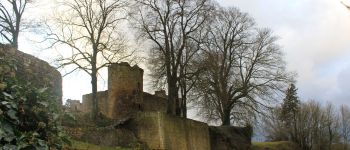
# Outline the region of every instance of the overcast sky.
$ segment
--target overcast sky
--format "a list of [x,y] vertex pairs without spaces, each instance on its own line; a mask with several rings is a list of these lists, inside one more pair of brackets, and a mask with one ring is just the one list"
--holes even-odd
[[312,99],[323,102],[329,101],[338,104],[345,104],[350,105],[350,11],[345,8],[340,2],[340,0],[219,0],[219,2],[225,6],[235,6],[248,13],[254,18],[260,27],[267,27],[273,30],[275,34],[281,39],[278,42],[282,47],[290,71],[294,71],[298,73],[297,82],[298,92],[301,99],[304,100]]
[[[275,35],[280,37],[279,43],[285,55],[285,59],[288,65],[288,70],[298,73],[297,82],[298,92],[301,99],[304,100],[312,99],[323,102],[330,101],[336,104],[346,104],[350,106],[350,12],[341,4],[339,0],[219,0],[219,3],[225,6],[234,6],[239,8],[244,12],[248,12],[256,21],[259,27],[266,27],[272,29]],[[72,75],[65,77],[63,81],[63,85],[64,99],[81,99],[82,94],[91,93],[90,80],[88,75],[76,73]],[[22,43],[20,43],[20,50],[33,54],[43,59],[49,60],[51,52],[34,51],[31,47],[31,43],[27,40],[35,38],[30,36],[22,37]],[[37,16],[45,10],[40,10],[36,12],[30,12],[27,16]],[[102,81],[99,88],[103,90],[106,85]],[[43,1],[47,5],[51,2]],[[50,11],[55,8],[49,8]]]

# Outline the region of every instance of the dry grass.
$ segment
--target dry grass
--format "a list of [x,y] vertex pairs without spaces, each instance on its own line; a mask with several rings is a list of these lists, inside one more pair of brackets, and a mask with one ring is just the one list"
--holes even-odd
[[72,145],[70,146],[66,146],[65,145],[64,150],[131,150],[131,149],[116,147],[108,147],[95,145],[91,144],[78,141],[72,141]]
[[292,142],[286,141],[280,141],[276,142],[253,142],[252,145],[252,150],[296,150],[300,149]]

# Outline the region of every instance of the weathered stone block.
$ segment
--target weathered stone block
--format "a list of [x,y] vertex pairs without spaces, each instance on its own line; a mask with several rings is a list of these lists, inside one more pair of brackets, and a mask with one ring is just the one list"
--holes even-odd
[[132,67],[127,63],[121,63],[117,64],[112,64],[108,69],[108,97],[109,105],[107,111],[108,111],[107,116],[111,118],[116,119],[124,118],[142,109],[142,105],[143,83],[143,70],[136,65]]
[[251,146],[252,128],[250,127],[241,127],[225,126],[221,126],[217,127],[211,126],[209,129],[210,133],[210,137],[211,149],[214,150],[249,150]]
[[[100,113],[101,113],[106,116],[107,116],[109,107],[108,95],[108,91],[99,91],[98,93],[97,91],[98,106]],[[85,94],[87,95],[83,95],[82,100],[82,106],[80,110],[79,111],[83,113],[87,113],[91,112],[92,108],[92,94]]]
[[136,134],[140,141],[147,144],[150,149],[161,150],[210,150],[210,144],[209,129],[207,124],[200,122],[188,119],[181,118],[173,116],[170,116],[164,113],[156,112],[144,112],[138,114],[135,120],[136,128]]
[[133,132],[127,129],[101,128],[86,128],[88,127],[82,128],[72,128],[66,127],[65,129],[66,133],[72,137],[73,139],[98,145],[115,147],[116,146],[133,148],[142,146],[142,145],[135,136]]

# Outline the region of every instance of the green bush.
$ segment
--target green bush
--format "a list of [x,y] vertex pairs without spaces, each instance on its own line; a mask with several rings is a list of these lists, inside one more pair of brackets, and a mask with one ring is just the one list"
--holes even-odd
[[36,88],[27,83],[19,83],[16,79],[14,73],[16,69],[14,60],[6,60],[0,58],[0,133],[0,145],[4,150],[21,149],[62,149],[63,141],[68,142],[63,133],[63,130],[60,125],[60,110],[58,105],[57,107],[57,98],[51,96],[52,94],[47,91],[46,88]]

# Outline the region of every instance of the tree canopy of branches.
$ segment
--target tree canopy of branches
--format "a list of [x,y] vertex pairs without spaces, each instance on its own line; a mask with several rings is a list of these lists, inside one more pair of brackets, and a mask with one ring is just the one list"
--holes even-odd
[[202,114],[209,119],[220,120],[223,125],[229,125],[240,120],[246,116],[255,112],[261,112],[261,109],[269,107],[267,102],[273,100],[275,96],[282,92],[291,78],[285,70],[285,64],[282,58],[282,54],[280,48],[275,44],[276,38],[272,35],[270,30],[266,29],[257,29],[255,25],[254,20],[245,13],[240,12],[237,8],[218,8],[214,18],[211,22],[207,30],[207,41],[203,44],[204,54],[204,61],[202,65],[206,67],[205,72],[201,73],[200,82],[196,88],[199,95],[199,104]]
[[186,100],[186,94],[191,87],[191,83],[187,84],[185,78],[190,77],[192,73],[197,72],[186,70],[189,63],[193,58],[197,52],[199,46],[190,46],[190,43],[196,43],[198,39],[198,35],[204,24],[210,16],[210,12],[212,8],[210,4],[210,0],[183,0],[179,1],[169,0],[136,0],[137,10],[135,10],[135,14],[136,28],[140,29],[140,36],[150,40],[152,44],[152,57],[155,58],[153,62],[153,68],[154,72],[158,73],[157,78],[165,78],[168,92],[168,113],[180,116],[186,116],[186,111],[181,111],[181,104],[183,109],[186,102],[181,102],[179,96],[180,87],[182,91],[182,100]]
[[[57,60],[62,65],[59,67],[65,67],[70,66],[74,67],[69,73],[77,70],[81,70],[87,73],[91,77],[92,91],[93,117],[96,118],[98,111],[97,89],[98,71],[113,62],[117,62],[123,60],[130,59],[133,53],[128,50],[127,42],[120,35],[119,28],[121,23],[125,18],[125,8],[127,5],[127,1],[119,0],[63,0],[62,5],[67,9],[62,9],[55,21],[52,25],[48,25],[49,29],[47,40],[53,42],[52,47],[57,46],[60,48],[65,48],[70,49],[70,53],[67,57],[63,56]],[[60,46],[66,46],[64,47],[59,47]]]
[[[335,143],[340,143],[341,139],[344,135],[346,140],[346,137],[350,133],[347,131],[349,126],[349,117],[348,119],[349,112],[343,111],[340,109],[341,114],[337,112],[333,105],[329,103],[323,107],[319,102],[313,101],[309,101],[301,104],[300,103],[300,107],[297,111],[296,116],[296,130],[288,130],[289,127],[285,125],[279,116],[282,114],[281,108],[278,107],[274,109],[275,111],[268,115],[269,119],[264,120],[265,124],[266,131],[268,135],[268,139],[273,141],[278,140],[289,140],[295,142],[302,150],[323,149],[332,149],[331,146]],[[292,139],[286,139],[286,137],[293,133],[290,132],[296,132],[295,134],[296,136]],[[342,117],[344,117],[344,121],[341,120]],[[342,121],[345,124],[342,127]],[[344,146],[346,147],[346,142],[344,142]]]
[[344,150],[348,149],[348,146],[350,142],[350,108],[348,106],[344,105],[342,105],[341,107],[340,105],[339,116],[339,125],[341,134],[341,139],[343,144],[343,148]]
[[18,39],[20,31],[22,16],[28,3],[31,1],[29,0],[3,0],[0,4],[0,37],[1,37],[3,41],[10,43],[13,47],[18,48]]

